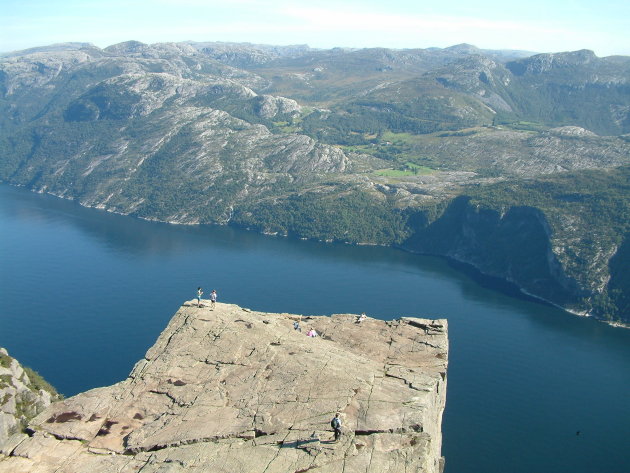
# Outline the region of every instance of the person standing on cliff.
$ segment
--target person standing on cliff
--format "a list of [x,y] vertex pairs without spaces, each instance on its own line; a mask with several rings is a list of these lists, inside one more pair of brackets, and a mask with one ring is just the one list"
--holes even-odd
[[216,290],[213,289],[210,295],[211,305],[212,309],[210,310],[214,310],[215,305],[217,298],[217,294]]
[[198,307],[199,309],[201,306],[201,296],[203,295],[203,291],[201,287],[198,287],[197,291],[197,295]]
[[334,418],[331,421],[331,427],[333,428],[334,432],[334,441],[337,442],[341,435],[341,426],[342,424],[339,413],[336,413]]

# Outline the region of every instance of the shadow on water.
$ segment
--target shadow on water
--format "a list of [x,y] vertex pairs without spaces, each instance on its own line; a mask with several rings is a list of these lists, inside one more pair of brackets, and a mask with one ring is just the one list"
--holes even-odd
[[526,294],[521,291],[517,285],[506,280],[484,274],[471,265],[447,258],[447,265],[472,280],[480,287],[494,291],[497,291],[510,297],[533,303],[537,303],[546,306],[553,307],[553,305],[545,301]]

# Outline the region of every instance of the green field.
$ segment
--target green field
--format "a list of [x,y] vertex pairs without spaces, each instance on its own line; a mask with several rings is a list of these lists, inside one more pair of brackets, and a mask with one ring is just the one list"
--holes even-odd
[[432,174],[434,171],[433,169],[413,163],[407,161],[401,168],[395,169],[392,168],[388,169],[383,169],[374,171],[374,174],[381,176],[388,177],[401,177]]

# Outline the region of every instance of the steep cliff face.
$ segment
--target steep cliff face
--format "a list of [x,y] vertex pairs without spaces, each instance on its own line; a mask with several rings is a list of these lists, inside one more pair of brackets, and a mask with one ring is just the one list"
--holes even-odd
[[6,451],[10,446],[9,438],[15,436],[16,439],[22,437],[22,430],[30,420],[59,398],[57,393],[35,373],[22,367],[18,361],[10,356],[4,348],[0,348],[0,451]]
[[[228,304],[218,304],[214,308],[198,308],[196,302],[184,304],[143,360],[139,361],[127,379],[113,386],[95,389],[52,405],[30,424],[30,437],[16,440],[0,459],[0,472],[171,472],[338,472],[418,471],[436,473],[443,469],[441,454],[441,422],[445,401],[448,346],[446,321],[406,318],[387,322],[369,318],[358,324],[356,316],[348,314],[329,317],[302,317],[286,314],[259,313]],[[341,414],[343,435],[334,443],[330,421],[336,412]],[[317,338],[306,337],[306,330],[312,327],[320,334]],[[303,332],[293,329],[293,321],[301,321]]]
[[405,242],[404,247],[410,250],[442,255],[473,265],[483,273],[511,281],[526,292],[569,309],[584,310],[580,303],[583,298],[592,295],[590,289],[565,273],[564,267],[553,250],[553,233],[545,216],[540,210],[528,207],[511,207],[502,214],[494,210],[472,205],[466,196],[454,200],[441,216],[431,224],[417,227],[415,234]]
[[487,186],[467,189],[466,194],[455,199],[447,206],[411,214],[407,222],[411,235],[404,243],[404,247],[413,251],[443,255],[471,264],[484,273],[512,281],[527,293],[544,299],[579,314],[590,315],[614,323],[630,323],[627,294],[630,290],[630,281],[624,269],[629,262],[628,237],[630,226],[630,167],[604,171],[585,171],[531,180],[498,182]]
[[630,323],[630,316],[623,317],[624,314],[630,314],[630,291],[627,290],[630,285],[630,275],[628,271],[630,267],[630,234],[626,234],[609,263],[610,273],[610,278],[607,283],[607,295],[610,300],[610,304],[607,300],[603,302],[613,313],[626,322]]

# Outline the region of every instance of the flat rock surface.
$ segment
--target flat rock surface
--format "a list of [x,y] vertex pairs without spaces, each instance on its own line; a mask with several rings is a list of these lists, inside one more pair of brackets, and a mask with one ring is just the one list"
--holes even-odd
[[[244,472],[258,473],[291,472],[437,472],[441,470],[441,422],[445,401],[448,346],[446,321],[409,318],[387,321],[368,318],[359,324],[354,314],[313,317],[255,312],[234,305],[217,303],[213,310],[205,300],[202,309],[187,301],[126,380],[109,387],[95,389],[54,404],[31,422],[32,436],[18,440],[8,456],[0,456],[0,472],[20,473],[57,472]],[[343,436],[334,443],[330,421],[336,412],[341,413]],[[314,338],[305,335],[311,327],[321,335]],[[300,320],[302,332],[293,329],[293,321]]]

